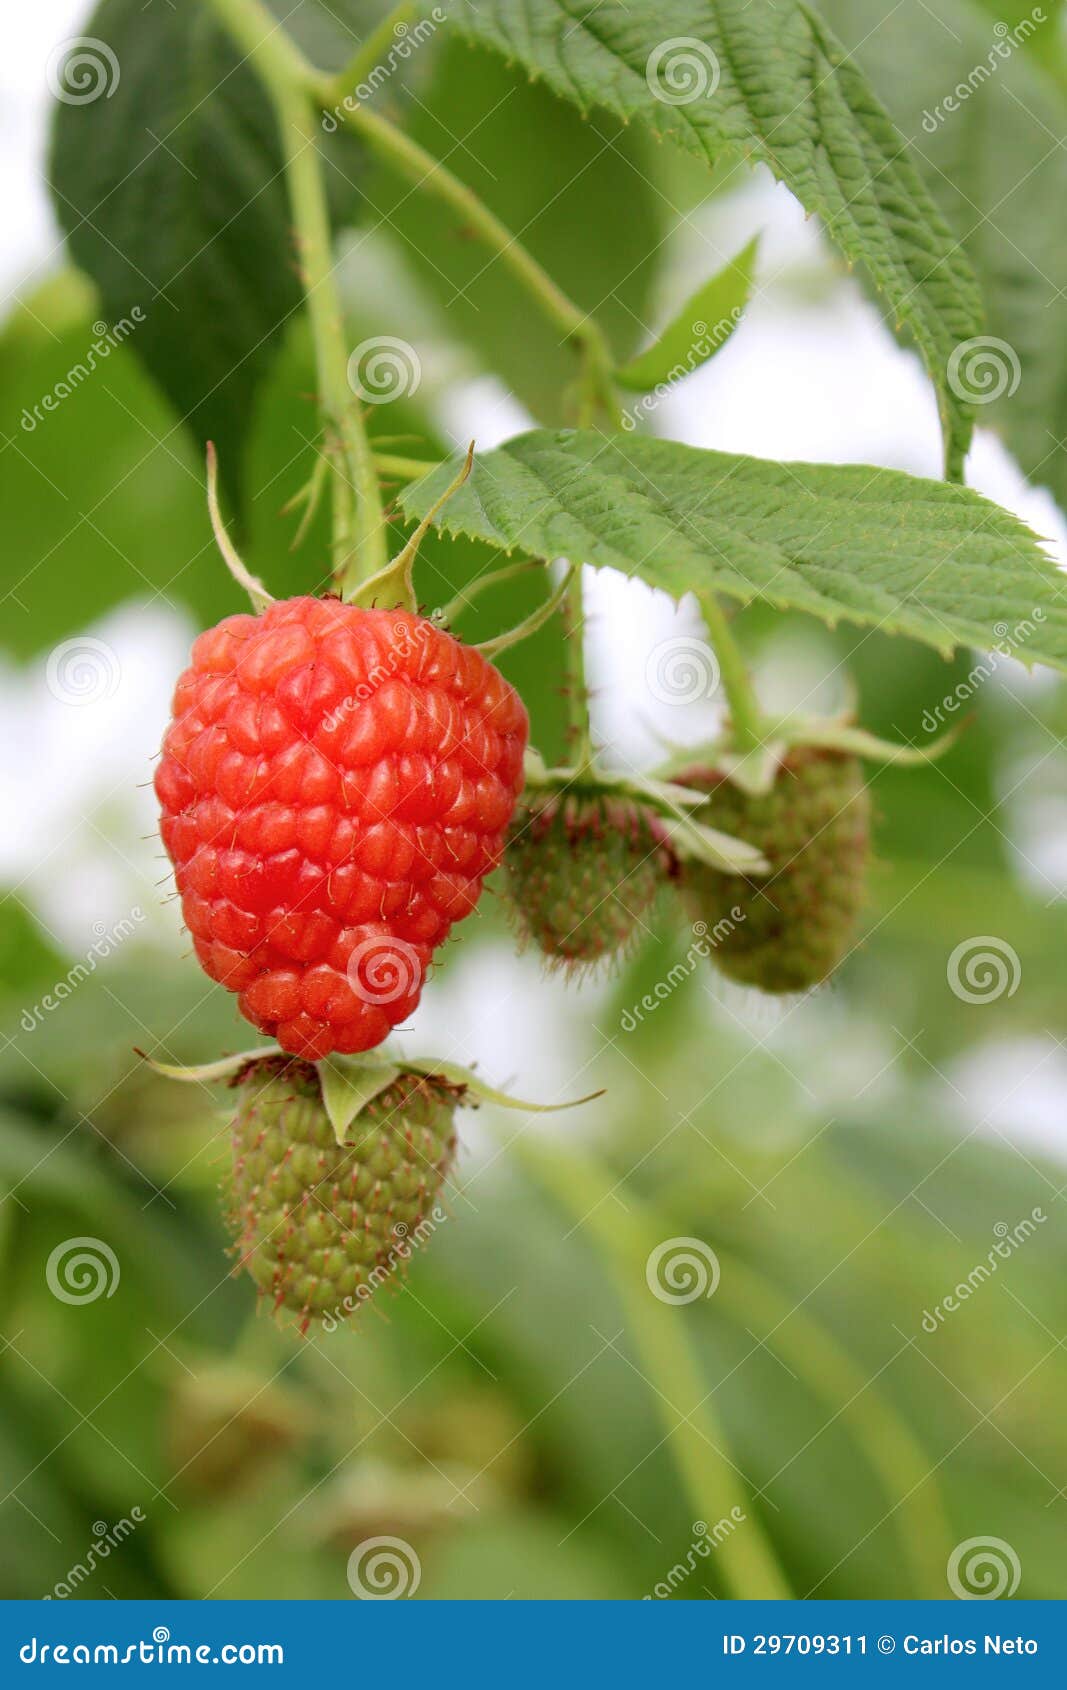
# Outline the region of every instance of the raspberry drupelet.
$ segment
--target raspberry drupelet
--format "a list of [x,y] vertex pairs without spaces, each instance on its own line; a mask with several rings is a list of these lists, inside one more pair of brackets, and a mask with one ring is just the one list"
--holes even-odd
[[162,811],[161,829],[199,961],[209,976],[238,994],[242,1014],[287,1051],[310,1060],[371,1049],[415,1008],[434,951],[478,900],[485,875],[497,864],[521,786],[528,725],[523,702],[490,661],[431,622],[408,612],[356,608],[337,599],[298,597],[270,604],[261,615],[234,615],[199,637],[178,686],[154,784]]

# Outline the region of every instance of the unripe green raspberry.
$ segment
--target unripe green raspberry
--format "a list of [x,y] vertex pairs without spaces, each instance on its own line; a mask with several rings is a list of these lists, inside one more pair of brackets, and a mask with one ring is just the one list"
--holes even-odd
[[425,1227],[454,1156],[453,1114],[463,1089],[433,1077],[404,1074],[364,1107],[349,1129],[345,1146],[339,1146],[324,1106],[315,1068],[289,1058],[268,1058],[252,1063],[235,1078],[241,1100],[233,1123],[232,1226],[240,1261],[272,1304],[296,1314],[302,1331],[316,1318],[329,1329],[368,1300],[377,1288],[404,1266]]
[[662,854],[642,809],[626,801],[566,796],[520,805],[505,852],[506,887],[520,938],[536,944],[551,963],[567,968],[594,964],[623,950],[641,932],[641,919],[655,900],[662,875]]
[[768,793],[749,795],[715,771],[695,769],[677,775],[680,784],[709,791],[709,804],[697,818],[758,848],[770,864],[770,875],[752,879],[724,874],[697,863],[685,863],[679,885],[688,912],[717,934],[712,960],[731,979],[769,993],[803,992],[826,979],[845,955],[853,938],[865,895],[870,826],[870,802],[858,758],[811,747],[797,747],[787,754]]

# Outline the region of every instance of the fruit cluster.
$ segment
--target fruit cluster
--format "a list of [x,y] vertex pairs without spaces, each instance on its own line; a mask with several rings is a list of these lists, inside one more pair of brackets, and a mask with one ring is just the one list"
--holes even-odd
[[775,995],[803,992],[823,982],[843,958],[853,939],[865,892],[870,820],[869,798],[858,759],[840,752],[799,746],[781,758],[768,789],[751,795],[713,767],[696,766],[674,775],[679,786],[708,795],[697,817],[723,832],[750,842],[765,860],[768,870],[755,877],[730,873],[678,854],[669,825],[635,805],[563,798],[536,805],[523,801],[511,833],[505,861],[509,893],[520,934],[538,944],[550,963],[568,968],[619,955],[648,928],[648,916],[662,884],[670,883],[692,922],[713,935],[712,962],[725,977]]
[[[346,1079],[345,1061],[375,1048],[415,1007],[434,955],[455,922],[475,909],[486,875],[505,857],[504,893],[521,940],[567,972],[619,957],[655,923],[660,896],[674,898],[714,941],[710,956],[723,975],[769,992],[800,993],[825,979],[850,947],[863,897],[870,809],[857,758],[840,750],[792,747],[755,792],[709,760],[634,798],[586,766],[524,787],[527,719],[521,700],[485,655],[414,612],[363,608],[336,598],[298,597],[227,619],[199,637],[178,685],[155,784],[186,923],[204,971],[237,994],[242,1014],[277,1042],[276,1052],[223,1064],[239,1094],[232,1134],[231,1222],[238,1259],[264,1295],[308,1325],[334,1326],[400,1270],[440,1213],[435,1204],[455,1157],[454,1109],[485,1090],[474,1076],[381,1062]],[[758,875],[714,853],[741,840]],[[334,1108],[336,1085],[353,1084],[351,1108]],[[689,808],[681,832],[671,822],[678,794]]]

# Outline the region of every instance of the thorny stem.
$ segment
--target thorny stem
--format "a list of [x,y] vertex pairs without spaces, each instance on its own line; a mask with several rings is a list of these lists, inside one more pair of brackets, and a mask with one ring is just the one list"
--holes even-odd
[[[360,103],[342,108],[345,122],[360,134],[419,189],[435,195],[451,207],[524,286],[565,339],[575,343],[583,355],[583,380],[611,416],[617,408],[610,382],[611,354],[600,326],[570,299],[540,264],[474,192],[442,163],[388,120]],[[332,79],[317,84],[318,98],[325,100],[334,88]]]
[[[322,74],[310,64],[260,0],[212,0],[217,14],[258,69],[279,117],[326,422],[334,434],[334,562],[339,587],[347,596],[385,569],[387,541],[378,476],[384,474],[411,480],[429,468],[415,460],[372,453],[357,405],[349,390],[342,316],[332,265],[330,229],[313,101],[331,109],[419,189],[433,194],[453,209],[530,294],[556,329],[580,351],[579,423],[587,428],[602,418],[610,427],[618,424],[618,405],[612,382],[613,359],[605,335],[596,320],[581,310],[471,188],[393,123],[346,94],[359,85],[416,8],[402,2],[369,36],[341,74]],[[737,747],[742,753],[761,744],[760,713],[745,665],[717,601],[708,593],[701,601],[727,693]],[[563,607],[567,629],[564,682],[568,703],[569,737],[580,770],[593,759],[584,656],[583,570],[576,567]]]
[[314,70],[259,0],[213,0],[216,12],[257,69],[276,114],[282,146],[288,190],[315,353],[321,405],[326,424],[333,471],[333,552],[337,586],[344,593],[383,567],[387,557],[387,535],[375,465],[359,411],[347,379],[348,356],[342,310],[333,266],[331,229],[318,141],[320,129],[310,91],[319,78]]
[[[306,95],[288,91],[279,107],[286,150],[287,177],[300,252],[323,407],[328,426],[336,435],[342,468],[334,476],[334,561],[338,588],[344,594],[384,566],[389,550],[377,475],[367,435],[347,375],[348,354],[341,306],[333,269],[331,232],[314,108]],[[352,486],[357,494],[353,521],[350,498]]]

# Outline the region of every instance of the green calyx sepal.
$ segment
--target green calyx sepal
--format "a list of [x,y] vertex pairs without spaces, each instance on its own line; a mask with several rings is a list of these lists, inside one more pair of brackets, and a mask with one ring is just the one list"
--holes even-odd
[[[485,1083],[477,1074],[463,1066],[434,1058],[411,1058],[377,1051],[357,1056],[332,1055],[313,1064],[319,1077],[323,1103],[339,1145],[346,1145],[352,1125],[369,1103],[395,1082],[409,1075],[438,1079],[455,1090],[457,1103],[470,1107],[483,1103],[538,1113],[548,1113],[579,1106],[601,1095],[599,1091],[563,1103],[543,1104],[524,1101]],[[254,1063],[286,1056],[278,1045],[272,1044],[232,1055],[208,1064],[187,1066],[166,1064],[145,1057],[153,1071],[166,1078],[203,1085],[231,1080]]]

